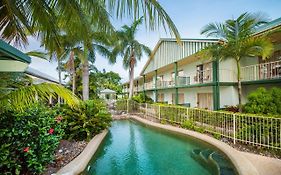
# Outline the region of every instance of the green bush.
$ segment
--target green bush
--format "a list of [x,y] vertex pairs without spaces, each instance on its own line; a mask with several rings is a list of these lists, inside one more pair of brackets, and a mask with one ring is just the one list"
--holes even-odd
[[194,130],[195,126],[193,121],[191,120],[187,120],[183,122],[182,127],[186,129]]
[[264,88],[258,88],[257,90],[249,94],[248,98],[248,102],[244,105],[244,112],[248,113],[261,114],[281,115],[281,88],[273,88],[269,90],[267,90]]
[[145,93],[141,93],[139,94],[138,94],[132,97],[132,101],[133,100],[139,103],[153,103],[153,100],[149,97],[144,94]]
[[63,129],[64,124],[61,120],[61,116],[58,116],[56,112],[37,104],[23,112],[7,111],[1,114],[0,121],[0,170],[1,174],[39,174],[43,172],[45,166],[53,160],[54,152],[58,145],[60,140],[64,134]]
[[81,140],[85,140],[89,141],[95,135],[99,133],[103,130],[109,127],[112,120],[111,115],[108,111],[103,101],[99,100],[87,100],[89,101],[82,102],[79,107],[80,108],[73,109],[75,108],[72,109],[67,106],[63,106],[62,113],[66,120],[67,126],[65,130],[65,135],[67,139]]

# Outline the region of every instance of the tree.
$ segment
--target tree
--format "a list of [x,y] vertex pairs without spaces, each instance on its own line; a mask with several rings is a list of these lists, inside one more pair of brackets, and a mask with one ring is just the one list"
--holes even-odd
[[148,47],[141,43],[137,41],[135,37],[138,27],[142,24],[143,18],[142,16],[141,18],[133,22],[131,26],[125,25],[124,25],[120,31],[117,31],[117,40],[116,45],[112,52],[113,52],[113,55],[121,55],[123,58],[123,65],[125,69],[129,69],[129,79],[130,83],[129,92],[129,99],[131,99],[133,95],[134,85],[133,83],[134,79],[134,69],[136,65],[137,60],[141,59],[143,55],[143,53],[145,53],[150,56],[151,51]]
[[252,57],[260,56],[264,59],[267,59],[271,54],[273,50],[273,46],[269,39],[265,37],[261,36],[254,36],[256,29],[261,25],[266,23],[267,21],[261,13],[254,14],[248,13],[244,13],[236,19],[227,20],[223,23],[211,23],[207,25],[202,29],[201,34],[204,34],[208,37],[215,37],[221,40],[219,44],[208,47],[203,51],[216,58],[218,53],[220,59],[235,59],[236,63],[237,71],[238,91],[239,107],[239,112],[242,112],[242,107],[241,98],[242,94],[241,77],[241,67],[240,63],[241,59],[246,59]]
[[9,1],[5,0],[0,2],[0,23],[1,37],[10,42],[14,42],[19,45],[27,43],[27,32],[35,37],[38,33],[42,37],[45,43],[53,42],[54,39],[59,45],[60,41],[58,36],[63,32],[64,32],[71,36],[76,36],[80,45],[83,45],[84,55],[84,60],[82,61],[83,79],[83,99],[86,100],[89,98],[89,64],[88,59],[90,58],[94,59],[94,50],[92,46],[92,38],[90,37],[92,30],[97,31],[106,32],[110,25],[109,14],[117,18],[121,18],[125,16],[129,16],[135,19],[139,18],[140,14],[144,16],[145,24],[151,30],[155,30],[158,26],[163,26],[165,30],[169,29],[170,33],[175,35],[179,42],[180,37],[176,27],[168,15],[158,2],[154,0],[109,0],[103,1],[99,0],[85,1],[72,0],[70,4],[68,0],[29,0],[25,1],[21,0],[15,0]]
[[117,18],[121,18],[125,16],[129,16],[135,19],[139,18],[140,15],[143,15],[146,23],[150,30],[154,30],[159,26],[163,26],[165,30],[168,28],[171,34],[173,33],[179,41],[180,37],[176,27],[168,15],[159,3],[155,0],[107,0],[103,1],[99,0],[83,1],[74,0],[70,2],[67,0],[24,0],[4,0],[0,2],[0,24],[1,38],[9,42],[14,42],[19,45],[28,43],[27,36],[29,34],[35,36],[39,33],[44,33],[45,40],[50,41],[55,37],[60,34],[61,28],[70,28],[84,35],[87,35],[87,28],[85,28],[86,21],[87,19],[84,14],[89,14],[90,16],[91,23],[96,23],[100,28],[108,21],[106,17],[108,13]]
[[[50,96],[55,97],[59,97],[63,98],[68,105],[72,107],[78,106],[80,100],[75,96],[68,90],[63,87],[63,86],[51,83],[44,83],[40,84],[32,85],[32,80],[27,76],[23,73],[0,73],[0,93],[1,91],[0,100],[0,112],[9,109],[22,110],[26,107],[30,107],[33,104],[38,102],[38,100],[44,102],[48,101]],[[37,96],[33,94],[37,94]]]

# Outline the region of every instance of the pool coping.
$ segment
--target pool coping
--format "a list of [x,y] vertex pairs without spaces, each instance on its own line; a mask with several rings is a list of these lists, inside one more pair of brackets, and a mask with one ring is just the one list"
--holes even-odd
[[144,124],[145,124],[162,129],[186,135],[199,139],[204,142],[208,143],[215,147],[224,153],[228,157],[235,167],[239,175],[259,175],[259,173],[252,163],[242,154],[241,153],[225,143],[218,140],[207,135],[203,134],[193,131],[169,125],[166,125],[158,123],[153,122],[135,115],[130,115],[129,118],[136,120]]
[[81,153],[74,159],[69,163],[63,167],[56,173],[54,174],[61,175],[75,175],[79,174],[84,171],[89,162],[97,150],[104,139],[108,132],[108,130],[104,130],[103,132],[94,136]]

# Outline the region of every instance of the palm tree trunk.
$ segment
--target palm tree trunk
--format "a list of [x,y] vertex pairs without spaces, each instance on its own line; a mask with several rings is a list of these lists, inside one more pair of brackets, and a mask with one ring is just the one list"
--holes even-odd
[[134,66],[130,66],[130,71],[129,72],[130,76],[129,74],[130,79],[129,92],[129,99],[132,99],[134,88]]
[[240,64],[240,60],[239,62],[240,59],[238,59],[236,60],[237,66],[237,72],[238,88],[238,101],[239,105],[238,103],[239,112],[242,113],[242,93],[241,78]]
[[[62,85],[61,74],[61,62],[59,58],[58,60],[58,74],[59,80],[59,84]],[[58,104],[61,104],[61,99],[62,98],[58,97]]]
[[76,73],[75,66],[74,53],[72,50],[71,53],[70,58],[71,56],[70,60],[71,58],[71,63],[72,69],[71,67],[72,71],[72,93],[75,94],[76,86]]
[[72,93],[75,94],[76,88],[76,72],[74,69],[72,76]]
[[133,94],[134,90],[134,73],[135,61],[134,52],[132,51],[131,59],[130,61],[130,65],[129,74],[130,74],[129,76],[130,80],[129,95],[129,99],[132,99]]
[[89,99],[89,63],[87,57],[84,61],[83,65],[82,66],[82,78],[83,90],[82,94],[83,98],[84,101]]

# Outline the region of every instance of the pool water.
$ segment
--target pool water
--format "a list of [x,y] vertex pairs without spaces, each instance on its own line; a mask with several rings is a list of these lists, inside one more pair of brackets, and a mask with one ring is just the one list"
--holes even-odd
[[218,174],[212,171],[197,160],[191,157],[192,150],[212,150],[218,152],[209,146],[188,137],[174,134],[166,131],[152,128],[131,120],[113,121],[108,134],[87,167],[83,174],[92,175],[203,175]]

